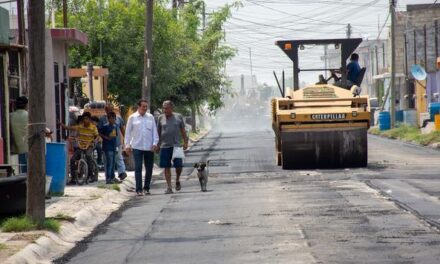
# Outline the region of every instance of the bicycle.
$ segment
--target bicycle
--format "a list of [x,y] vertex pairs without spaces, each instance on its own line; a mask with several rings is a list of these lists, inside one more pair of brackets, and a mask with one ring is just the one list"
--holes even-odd
[[[78,185],[88,184],[89,182],[93,182],[98,180],[98,176],[99,172],[98,166],[95,160],[92,158],[89,165],[87,159],[87,152],[92,150],[94,148],[93,144],[86,149],[80,149],[81,153],[80,157],[79,159],[74,162],[76,162],[76,166],[75,175],[72,175]],[[89,167],[90,164],[90,168]]]

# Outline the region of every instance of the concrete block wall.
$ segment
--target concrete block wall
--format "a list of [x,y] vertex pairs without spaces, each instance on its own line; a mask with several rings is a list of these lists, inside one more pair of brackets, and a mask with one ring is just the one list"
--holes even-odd
[[[440,18],[440,4],[430,5],[407,5],[407,12],[401,12],[397,15],[396,40],[396,57],[397,69],[404,69],[405,52],[403,52],[404,42],[404,32],[407,36],[407,46],[408,72],[412,64],[422,64],[428,72],[432,72],[436,71],[435,29],[434,24],[436,19]],[[426,24],[426,60],[425,57],[425,40],[424,27]],[[414,54],[414,46],[416,51]]]

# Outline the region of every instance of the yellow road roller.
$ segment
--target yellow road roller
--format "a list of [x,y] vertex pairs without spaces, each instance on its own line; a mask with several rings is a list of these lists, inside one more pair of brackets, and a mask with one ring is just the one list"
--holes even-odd
[[[299,89],[298,73],[302,70],[298,67],[298,48],[302,45],[337,45],[341,52],[341,68],[335,69],[341,72],[342,83],[346,82],[346,60],[360,43],[362,39],[328,39],[324,40],[302,40],[280,41],[275,43],[293,60],[294,70],[294,89],[285,92],[282,88],[282,97],[272,99],[272,124],[276,139],[277,163],[284,169],[347,168],[354,167],[367,167],[368,156],[367,131],[370,125],[370,108],[368,96],[361,96],[359,87],[355,85],[348,89],[324,82],[307,86]],[[311,69],[315,71],[330,69]]]

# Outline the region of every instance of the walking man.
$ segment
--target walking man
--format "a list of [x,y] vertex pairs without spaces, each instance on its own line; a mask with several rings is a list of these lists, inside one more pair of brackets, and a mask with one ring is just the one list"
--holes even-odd
[[[124,144],[123,141],[125,133],[125,125],[124,121],[121,116],[117,115],[116,118],[116,123],[118,133],[118,137],[116,138],[117,150],[115,161],[118,173],[118,176],[120,180],[124,180],[127,176],[126,171],[126,169],[122,153]],[[112,112],[114,111],[114,107],[112,103],[107,103],[105,107],[105,109],[106,115],[101,116],[99,120],[99,123],[98,128],[102,127],[108,123],[108,119],[107,117],[108,113]]]
[[[148,102],[144,99],[140,99],[137,104],[138,110],[128,118],[125,136],[126,151],[130,153],[132,152],[134,156],[135,168],[136,192],[138,196],[142,196],[144,194],[150,194],[150,185],[152,176],[154,157],[154,151],[156,151],[159,139],[156,123],[153,116],[149,113],[147,113],[148,107]],[[144,164],[146,170],[144,187],[142,187],[142,165]]]
[[160,167],[164,169],[165,176],[168,188],[165,192],[167,194],[173,193],[171,182],[171,161],[176,172],[176,191],[181,191],[180,177],[183,165],[183,160],[180,158],[173,158],[173,151],[175,147],[180,147],[183,139],[183,149],[187,150],[188,144],[184,121],[182,115],[173,112],[174,104],[168,100],[163,102],[162,108],[164,113],[160,115],[158,119],[159,144],[160,148]]

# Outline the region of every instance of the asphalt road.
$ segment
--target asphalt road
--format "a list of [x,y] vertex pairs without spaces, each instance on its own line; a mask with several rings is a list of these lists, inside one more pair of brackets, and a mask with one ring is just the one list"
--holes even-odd
[[[157,182],[151,196],[133,199],[121,210],[115,214],[91,236],[56,263],[278,263],[440,263],[440,152],[424,148],[371,136],[369,140],[369,168],[330,170],[298,171],[283,171],[274,164],[274,142],[267,117],[257,120],[248,119],[230,121],[220,118],[221,126],[214,127],[211,133],[193,147],[187,156],[181,192],[165,196],[163,182]],[[192,163],[207,159],[211,162],[208,192],[201,193],[192,168]]]

